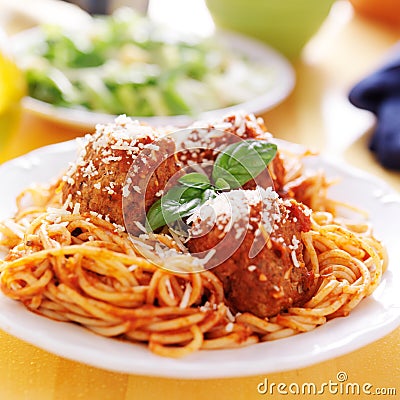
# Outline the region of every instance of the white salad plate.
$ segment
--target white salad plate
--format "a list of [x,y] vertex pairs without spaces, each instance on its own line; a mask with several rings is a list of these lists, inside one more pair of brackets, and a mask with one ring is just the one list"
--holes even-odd
[[[229,107],[204,112],[199,115],[189,116],[185,115],[169,116],[139,117],[130,116],[134,119],[139,119],[154,126],[168,125],[175,126],[184,126],[195,120],[213,120],[234,111],[245,110],[250,113],[259,114],[273,108],[285,99],[291,92],[295,83],[295,72],[290,62],[281,54],[269,46],[259,41],[236,33],[224,31],[218,31],[215,35],[222,46],[232,51],[235,55],[245,57],[250,63],[255,62],[266,67],[270,82],[268,89],[262,94],[242,103]],[[60,107],[27,96],[23,100],[24,109],[42,118],[67,125],[91,129],[98,123],[104,123],[113,122],[116,116],[109,114],[94,112],[83,109]],[[16,55],[28,52],[31,46],[43,40],[43,35],[39,28],[33,28],[17,34],[12,37],[11,47]]]

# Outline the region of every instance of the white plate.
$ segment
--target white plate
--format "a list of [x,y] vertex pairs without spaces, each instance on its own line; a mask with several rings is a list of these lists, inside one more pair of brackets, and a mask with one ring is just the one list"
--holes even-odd
[[[221,31],[216,34],[223,44],[237,54],[241,54],[254,61],[270,67],[273,81],[268,91],[263,94],[243,103],[230,107],[205,112],[195,117],[181,115],[175,116],[140,117],[140,120],[155,126],[165,125],[184,126],[195,120],[201,119],[212,120],[231,112],[244,109],[249,113],[260,114],[274,107],[285,99],[293,89],[295,82],[295,73],[289,61],[279,53],[270,47],[256,40],[234,33]],[[23,102],[24,108],[30,112],[50,120],[73,126],[92,128],[98,123],[113,122],[115,116],[113,115],[69,108],[58,107],[30,97],[24,97]],[[16,54],[20,53],[33,44],[41,40],[41,34],[39,28],[34,28],[15,35],[12,39],[11,46]]]
[[[316,166],[325,168],[329,176],[340,176],[344,180],[331,192],[334,197],[368,209],[378,237],[384,240],[389,251],[390,263],[381,284],[372,296],[364,300],[348,317],[335,319],[310,332],[272,342],[256,344],[245,348],[225,350],[201,351],[179,360],[164,358],[154,355],[144,346],[98,336],[83,328],[70,323],[57,322],[31,313],[20,303],[0,295],[0,327],[11,334],[55,354],[107,370],[144,375],[195,379],[244,376],[268,373],[300,368],[347,353],[375,341],[396,328],[400,323],[400,300],[399,296],[400,280],[400,247],[398,243],[399,233],[400,197],[383,182],[345,165],[336,165],[318,156],[314,162]],[[33,182],[47,182],[63,170],[67,163],[75,159],[75,142],[66,142],[40,149],[0,166],[0,219],[10,216],[13,212],[15,197],[19,191]]]

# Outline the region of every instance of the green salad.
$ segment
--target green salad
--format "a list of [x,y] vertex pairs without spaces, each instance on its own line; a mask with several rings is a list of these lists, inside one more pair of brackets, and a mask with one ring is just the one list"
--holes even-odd
[[42,38],[30,45],[28,49],[16,56],[17,62],[24,72],[31,97],[57,106],[83,109],[110,114],[125,114],[135,116],[195,115],[205,111],[227,107],[244,102],[267,91],[273,80],[268,66],[251,62],[242,55],[235,54],[214,37],[202,38],[192,36],[185,37],[156,23],[128,8],[116,10],[113,15],[93,18],[92,23],[87,26],[68,31],[58,26],[41,26]]

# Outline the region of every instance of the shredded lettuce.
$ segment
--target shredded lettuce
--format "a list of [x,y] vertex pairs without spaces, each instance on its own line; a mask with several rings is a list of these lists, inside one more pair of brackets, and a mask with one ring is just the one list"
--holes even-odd
[[128,8],[116,10],[112,16],[94,17],[91,25],[68,31],[56,26],[41,26],[44,40],[37,43],[16,58],[25,73],[30,96],[57,106],[85,109],[112,114],[126,114],[136,116],[191,115],[217,108],[222,108],[240,103],[266,91],[271,83],[271,76],[268,66],[256,65],[243,57],[229,51],[214,38],[184,38]]

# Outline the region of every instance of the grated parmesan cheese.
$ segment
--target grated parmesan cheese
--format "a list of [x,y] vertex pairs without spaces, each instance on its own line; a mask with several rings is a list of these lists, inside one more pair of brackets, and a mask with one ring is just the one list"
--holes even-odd
[[188,282],[186,285],[184,293],[183,293],[181,301],[179,305],[180,308],[185,308],[188,306],[190,298],[192,291],[192,287],[190,283]]
[[75,203],[74,207],[73,208],[72,214],[74,214],[75,215],[80,213],[80,208],[81,204],[79,203]]

